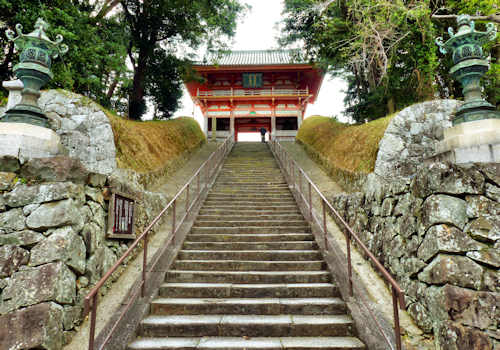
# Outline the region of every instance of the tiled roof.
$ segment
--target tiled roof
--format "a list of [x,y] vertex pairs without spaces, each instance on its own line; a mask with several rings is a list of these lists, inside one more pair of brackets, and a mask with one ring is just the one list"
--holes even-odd
[[300,56],[300,50],[246,50],[244,51],[229,51],[214,53],[210,55],[206,60],[194,63],[197,65],[203,65],[207,66],[211,65],[226,66],[251,65],[271,65],[302,64],[307,63]]

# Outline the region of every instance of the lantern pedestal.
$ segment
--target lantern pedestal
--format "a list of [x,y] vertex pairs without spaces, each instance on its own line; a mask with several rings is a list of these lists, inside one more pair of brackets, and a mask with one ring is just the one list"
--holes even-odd
[[500,119],[483,119],[481,120],[461,123],[448,129],[444,130],[444,137],[443,141],[439,142],[436,147],[436,158],[443,161],[450,161],[457,164],[464,163],[489,162],[496,162],[500,163]]
[[42,158],[51,157],[63,154],[63,149],[60,142],[60,137],[53,130],[43,127],[25,123],[12,123],[4,122],[0,124],[0,157],[5,156],[11,156],[19,159],[21,163],[33,158]]

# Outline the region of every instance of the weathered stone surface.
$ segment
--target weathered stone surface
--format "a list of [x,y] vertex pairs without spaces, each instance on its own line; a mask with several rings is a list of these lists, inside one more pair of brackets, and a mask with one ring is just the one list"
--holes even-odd
[[86,186],[85,189],[85,195],[90,199],[95,202],[99,203],[100,205],[104,205],[104,197],[101,189],[95,188],[88,186]]
[[89,184],[94,187],[102,187],[105,185],[107,178],[107,176],[102,174],[92,173],[89,176],[88,180],[88,184]]
[[487,197],[497,202],[500,202],[500,187],[495,186],[488,183],[486,183],[485,189],[486,187],[485,193]]
[[477,251],[471,251],[466,254],[468,257],[476,261],[496,268],[500,268],[500,252],[496,249],[487,247]]
[[42,230],[50,228],[76,224],[81,220],[77,204],[74,200],[70,199],[56,202],[52,202],[43,204],[38,208],[27,218],[26,223],[29,228],[37,230]]
[[91,256],[87,263],[87,269],[86,273],[89,278],[91,283],[95,283],[102,277],[104,273],[108,271],[113,265],[116,262],[117,258],[107,246],[103,246],[98,248],[95,254]]
[[87,169],[93,172],[107,175],[113,172],[116,168],[116,151],[114,143],[114,137],[109,120],[99,106],[82,96],[68,92],[62,92],[54,90],[43,92],[38,104],[48,113],[52,112],[60,117],[59,126],[55,131],[61,136],[61,142],[67,149],[71,157],[80,159]]
[[9,172],[14,173],[18,171],[20,167],[19,158],[8,155],[3,155],[1,156],[0,157],[0,172]]
[[2,194],[0,192],[0,212],[2,212],[6,210],[6,207],[4,199]]
[[37,266],[46,263],[56,261],[62,261],[81,274],[85,273],[86,260],[85,262],[86,252],[85,245],[81,237],[76,234],[71,227],[64,227],[54,231],[49,237],[36,245],[31,251],[31,257],[29,263],[30,266]]
[[389,198],[385,198],[382,204],[382,208],[381,215],[385,217],[387,216],[391,216],[393,212],[395,206],[397,202],[398,201],[394,198],[390,197]]
[[442,350],[494,350],[493,347],[492,341],[485,333],[470,327],[465,327],[457,323],[448,321],[441,324],[437,333],[438,341]]
[[31,185],[19,184],[11,191],[4,196],[7,205],[11,207],[18,207],[30,204],[37,204],[70,198],[75,198],[83,200],[84,198],[83,186],[68,182],[61,182],[57,183]]
[[428,333],[432,332],[433,328],[433,323],[428,311],[426,307],[420,302],[415,302],[410,304],[408,308],[409,313],[417,324],[423,331]]
[[500,321],[500,294],[487,292],[479,292],[446,284],[441,290],[440,303],[445,313],[452,316],[453,321],[461,323],[462,325],[474,327],[481,329],[496,329]]
[[90,201],[86,203],[89,207],[91,211],[92,215],[92,221],[98,224],[103,229],[107,228],[106,225],[106,214],[102,206],[97,203]]
[[18,231],[22,230],[26,227],[25,224],[25,218],[22,209],[14,209],[4,212],[0,213],[0,233],[10,233],[14,231]]
[[83,309],[79,306],[65,305],[63,311],[62,321],[64,329],[65,330],[69,330],[73,329],[75,325],[76,325],[80,322]]
[[500,293],[500,270],[495,270],[487,269],[485,273],[484,274],[484,285],[485,289],[493,292]]
[[31,159],[22,166],[21,171],[21,176],[30,180],[54,182],[61,182],[70,181],[78,183],[86,183],[89,173],[80,161],[80,160],[64,156],[58,156],[56,157]]
[[444,225],[437,225],[433,226],[428,230],[422,243],[418,251],[418,257],[424,261],[428,261],[439,253],[453,253],[466,252],[472,250],[477,250],[483,248],[484,246],[470,238],[469,236],[462,231],[454,227],[443,224]]
[[59,262],[57,263],[51,263],[37,267],[31,268],[14,273],[9,282],[9,285],[3,290],[2,297],[4,303],[3,307],[7,308],[7,312],[18,308],[22,306],[27,306],[46,301],[56,301],[61,304],[68,304],[72,303],[75,297],[76,289],[76,279],[74,274],[68,269],[64,263]]
[[86,249],[89,254],[94,254],[98,248],[104,245],[106,233],[105,234],[105,229],[100,227],[99,225],[94,222],[90,222],[85,225],[81,233],[85,243]]
[[391,121],[384,135],[379,144],[379,150],[375,167],[374,173],[391,181],[396,177],[401,176],[412,176],[425,159],[433,155],[436,143],[442,139],[444,128],[450,127],[453,113],[462,102],[454,100],[434,100],[413,105],[406,108],[397,114]]
[[488,164],[478,164],[476,165],[481,172],[485,175],[487,179],[493,182],[498,186],[500,186],[500,164],[496,163],[490,163]]
[[10,349],[37,349],[56,350],[62,348],[62,307],[55,303],[50,302],[48,303],[43,303],[25,308],[0,317],[0,348],[5,350]]
[[5,245],[12,245],[29,247],[41,241],[44,237],[43,235],[37,232],[29,230],[24,230],[22,231],[16,232],[9,234],[0,235],[0,246]]
[[466,196],[467,206],[467,215],[471,218],[476,218],[481,215],[500,215],[500,203],[495,202],[484,196]]
[[483,268],[467,257],[452,255],[439,254],[418,276],[419,280],[427,283],[440,285],[449,283],[450,284],[468,288],[480,289],[482,284],[482,278]]
[[414,196],[424,198],[434,193],[457,194],[480,194],[484,193],[485,179],[479,172],[459,166],[447,163],[433,163],[427,167],[425,166],[419,169],[411,185],[412,193]]
[[28,216],[41,205],[39,204],[30,204],[23,207],[23,212],[25,216]]
[[465,227],[467,220],[466,210],[467,206],[467,202],[458,198],[446,195],[432,195],[426,199],[423,205],[423,222],[426,231],[431,226],[437,224],[446,224],[453,225],[461,229]]
[[11,189],[11,188],[14,184],[14,179],[16,178],[16,174],[12,172],[0,172],[0,191],[6,191]]
[[12,275],[12,273],[16,272],[21,265],[26,265],[29,259],[29,252],[26,250],[17,246],[11,245],[0,246],[0,277],[7,277]]
[[480,216],[479,218],[473,221],[466,226],[465,232],[475,239],[483,242],[487,242],[492,243],[496,241],[500,240],[500,221],[498,217],[484,216]]

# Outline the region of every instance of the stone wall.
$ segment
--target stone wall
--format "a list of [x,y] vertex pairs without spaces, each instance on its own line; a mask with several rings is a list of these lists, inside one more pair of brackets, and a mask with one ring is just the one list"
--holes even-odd
[[[109,189],[128,194],[137,200],[135,216],[135,232],[141,232],[168,203],[168,198],[163,194],[146,191],[139,183],[140,175],[131,171],[117,168],[113,133],[108,118],[97,104],[81,96],[64,91],[49,90],[43,92],[39,103],[50,119],[51,128],[59,134],[66,154],[50,158],[23,159],[9,156],[0,157],[0,326],[0,349],[61,349],[63,344],[69,341],[82,320],[83,300],[91,288],[118,259],[133,241],[106,238],[107,227]],[[103,295],[114,280],[119,277],[125,267],[121,267],[113,276],[111,281],[102,290]]]
[[396,278],[405,292],[409,313],[425,333],[434,334],[437,348],[446,350],[473,349],[492,350],[500,349],[500,164],[474,164],[458,166],[446,163],[425,164],[424,160],[433,154],[434,148],[457,105],[457,101],[432,101],[410,107],[394,118],[381,142],[375,172],[369,175],[361,191],[356,193],[339,195],[331,199],[334,205],[367,246]]
[[[106,239],[108,208],[108,201],[104,198],[107,186],[138,198],[135,231],[143,229],[167,203],[167,198],[161,194],[144,191],[130,182],[130,176],[115,174],[108,176],[88,172],[78,161],[65,157],[44,159],[34,159],[9,172],[0,172],[0,324],[9,326],[0,327],[0,349],[29,348],[60,349],[63,343],[69,340],[74,330],[82,320],[83,299],[90,289],[126,250],[132,240]],[[37,319],[43,327],[36,326]],[[52,169],[68,169],[57,172]],[[33,334],[29,328],[37,328]]]

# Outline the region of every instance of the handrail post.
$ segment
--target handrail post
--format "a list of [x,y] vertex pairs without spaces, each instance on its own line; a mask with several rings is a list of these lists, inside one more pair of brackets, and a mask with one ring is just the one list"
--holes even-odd
[[186,204],[185,209],[186,207],[185,211],[188,212],[189,206],[189,197],[190,185],[189,182],[186,188]]
[[144,244],[142,273],[142,278],[141,293],[141,297],[143,297],[144,299],[145,293],[146,276],[147,262],[147,258],[148,238],[148,233],[146,233],[144,237]]
[[92,297],[92,302],[90,319],[89,342],[89,350],[94,350],[94,346],[96,322],[96,314],[98,293],[95,293]]
[[325,250],[327,251],[329,250],[328,246],[327,233],[326,214],[326,204],[323,198],[322,200],[322,205],[323,223],[324,241],[325,246]]
[[174,200],[172,206],[172,211],[173,215],[172,220],[172,241],[175,237],[176,227],[176,200]]
[[349,231],[347,231],[346,239],[347,249],[347,254],[348,272],[349,292],[349,293],[352,298],[353,294],[353,289],[352,274],[352,270],[351,251],[351,236]]
[[399,318],[399,313],[397,297],[397,293],[394,287],[391,288],[392,291],[393,305],[394,318],[395,336],[396,346],[397,350],[401,350],[402,349],[401,338],[401,332]]
[[312,196],[311,183],[312,182],[308,181],[308,197],[309,213],[309,217],[311,222],[313,221],[312,210]]

